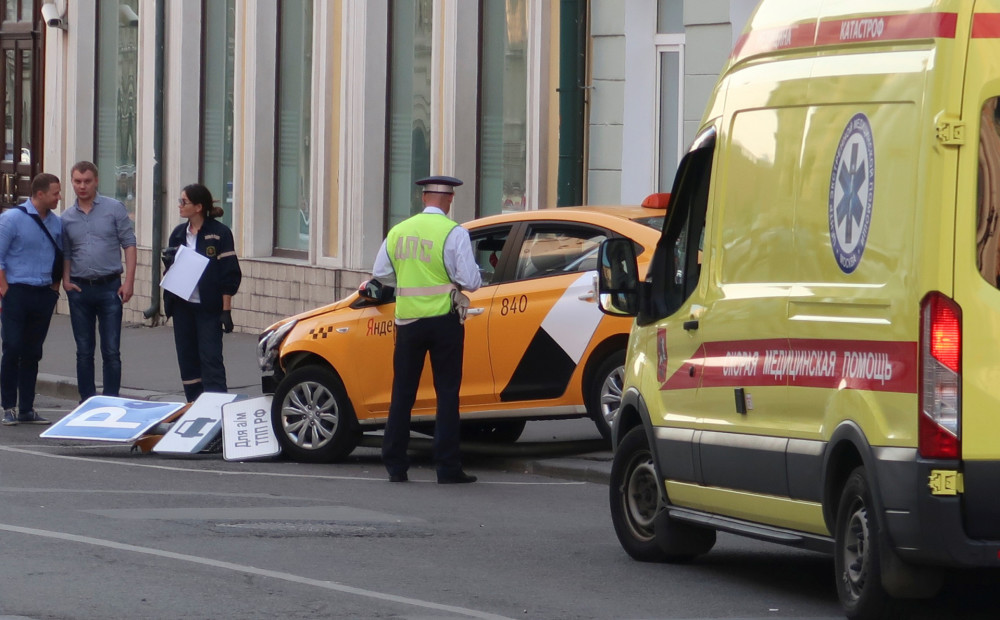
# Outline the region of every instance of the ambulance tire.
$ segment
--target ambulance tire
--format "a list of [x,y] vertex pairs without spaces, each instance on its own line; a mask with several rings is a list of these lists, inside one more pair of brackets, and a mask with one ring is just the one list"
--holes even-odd
[[604,359],[597,368],[589,387],[585,403],[589,415],[592,419],[604,440],[611,442],[613,422],[621,403],[624,374],[624,367],[626,354],[624,349],[613,353]]
[[329,369],[315,365],[309,365],[293,371],[280,382],[273,397],[271,414],[272,426],[284,454],[292,460],[303,462],[332,462],[344,459],[351,453],[360,441],[361,433],[350,401],[339,377]]
[[853,620],[862,620],[892,618],[902,612],[902,602],[891,598],[882,586],[882,552],[884,544],[864,466],[857,467],[850,474],[843,489],[837,511],[834,560],[837,591],[843,609],[847,617]]
[[685,562],[709,551],[715,543],[716,534],[714,530],[696,527],[671,519],[665,511],[665,503],[661,495],[662,481],[656,471],[644,428],[640,426],[629,431],[616,449],[611,472],[609,488],[612,520],[616,534],[622,547],[633,559],[649,562]]

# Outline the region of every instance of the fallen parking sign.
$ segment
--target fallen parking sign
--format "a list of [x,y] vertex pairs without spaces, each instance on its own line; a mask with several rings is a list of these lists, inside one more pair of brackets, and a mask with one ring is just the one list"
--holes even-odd
[[237,399],[247,397],[234,394],[206,392],[200,395],[183,415],[153,447],[153,452],[169,454],[193,454],[202,451],[221,432],[222,420],[222,406]]
[[128,442],[134,440],[183,407],[184,403],[168,402],[153,402],[106,396],[94,396],[87,400],[40,435],[44,438],[73,439],[118,442]]
[[280,446],[272,430],[270,418],[272,396],[263,396],[255,398],[229,403],[222,406],[223,426],[223,455],[225,460],[236,461],[274,456],[280,453]]

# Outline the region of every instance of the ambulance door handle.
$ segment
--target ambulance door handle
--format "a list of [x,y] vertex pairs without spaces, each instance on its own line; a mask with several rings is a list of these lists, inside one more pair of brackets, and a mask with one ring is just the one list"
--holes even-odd
[[699,322],[696,318],[695,320],[691,320],[683,322],[683,329],[687,331],[691,331],[699,329]]
[[467,309],[467,315],[476,316],[480,315],[486,310],[483,308],[471,308],[471,307]]

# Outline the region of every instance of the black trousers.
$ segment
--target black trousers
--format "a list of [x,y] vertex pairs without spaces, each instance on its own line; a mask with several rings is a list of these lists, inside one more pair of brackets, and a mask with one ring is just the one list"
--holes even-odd
[[0,337],[2,341],[2,357],[0,361],[0,403],[5,410],[17,406],[22,414],[33,409],[39,362],[43,353],[43,344],[48,331],[59,293],[48,286],[32,286],[24,284],[11,284],[2,301],[3,308],[0,314]]
[[433,451],[438,476],[451,476],[461,471],[460,451],[459,392],[461,384],[464,346],[464,328],[455,313],[436,317],[420,319],[415,322],[395,327],[396,340],[393,361],[394,374],[391,399],[382,448],[382,455],[385,466],[390,475],[406,473],[409,465],[407,451],[410,434],[410,419],[426,357],[429,352],[437,402]]
[[177,300],[172,307],[172,318],[174,325],[174,336],[179,369],[187,402],[193,402],[202,392],[227,392],[226,373],[223,361],[223,333],[221,323],[221,311],[205,311],[200,304]]

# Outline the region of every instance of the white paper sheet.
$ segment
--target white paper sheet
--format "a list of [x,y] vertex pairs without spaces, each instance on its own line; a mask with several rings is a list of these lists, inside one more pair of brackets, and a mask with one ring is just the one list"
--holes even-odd
[[190,300],[196,289],[197,285],[209,262],[208,258],[181,244],[178,248],[172,267],[165,274],[161,282],[161,286],[184,300]]

